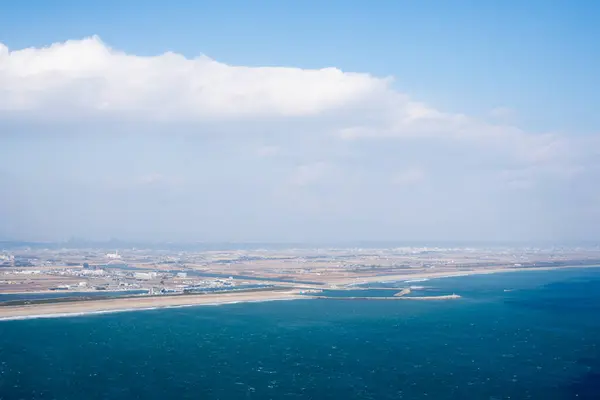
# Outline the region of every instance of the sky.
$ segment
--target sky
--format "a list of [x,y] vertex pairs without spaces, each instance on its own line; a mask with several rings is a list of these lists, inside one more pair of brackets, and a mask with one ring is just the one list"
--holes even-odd
[[351,1],[114,1],[98,2],[25,0],[4,2],[0,20],[0,239],[50,241],[83,238],[93,240],[280,242],[409,241],[598,241],[600,232],[600,88],[600,3],[589,1]]

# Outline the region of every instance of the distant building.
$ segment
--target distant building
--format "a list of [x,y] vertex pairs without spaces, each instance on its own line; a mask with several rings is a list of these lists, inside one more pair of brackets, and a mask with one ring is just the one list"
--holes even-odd
[[135,272],[133,276],[135,279],[142,280],[148,280],[153,279],[157,277],[157,273],[155,272]]
[[70,286],[68,285],[58,285],[60,286],[50,287],[49,289],[54,291],[59,290],[69,290],[70,288]]
[[111,259],[119,259],[123,258],[118,254],[118,251],[115,251],[115,253],[107,253],[105,256],[106,258]]
[[83,270],[79,272],[80,275],[89,276],[101,276],[106,274],[106,272],[102,269],[94,269],[92,270]]

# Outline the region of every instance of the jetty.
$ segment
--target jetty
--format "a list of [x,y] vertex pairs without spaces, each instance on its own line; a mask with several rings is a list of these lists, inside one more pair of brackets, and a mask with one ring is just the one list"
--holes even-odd
[[341,297],[319,296],[311,296],[311,298],[321,299],[348,300],[418,300],[424,301],[445,300],[460,299],[461,295],[453,294],[451,295],[429,296],[415,296],[411,297],[407,296],[379,297],[369,297],[357,296]]

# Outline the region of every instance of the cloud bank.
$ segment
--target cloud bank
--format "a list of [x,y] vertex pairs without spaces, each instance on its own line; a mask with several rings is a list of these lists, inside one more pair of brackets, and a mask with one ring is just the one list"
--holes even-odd
[[58,113],[65,116],[67,110],[140,118],[173,120],[184,118],[195,120],[244,117],[307,116],[343,108],[388,90],[389,80],[376,78],[367,74],[345,73],[337,69],[305,70],[294,68],[266,67],[256,68],[226,65],[204,56],[189,60],[179,54],[167,53],[153,57],[140,57],[113,50],[96,37],[59,43],[46,48],[34,48],[12,51],[0,44],[0,86],[2,90],[0,109],[8,111],[25,111],[39,113]]
[[533,161],[556,156],[555,152],[560,152],[561,139],[554,134],[530,135],[515,127],[489,123],[461,114],[444,113],[392,89],[392,79],[375,77],[368,74],[343,72],[335,68],[312,70],[282,67],[247,67],[222,64],[205,56],[192,59],[172,53],[149,57],[131,55],[112,49],[95,36],[85,39],[57,43],[45,48],[31,48],[12,51],[0,43],[0,111],[7,115],[44,119],[74,120],[87,116],[97,118],[120,118],[135,121],[191,122],[253,120],[265,123],[277,119],[321,119],[323,128],[345,140],[372,138],[440,138],[485,143],[495,148],[502,148],[522,158],[529,158]]
[[[62,235],[80,234],[77,221],[85,220],[91,235],[165,235],[162,239],[209,239],[217,229],[220,240],[311,239],[354,239],[437,238],[548,238],[577,235],[567,228],[570,221],[598,221],[600,214],[594,205],[600,196],[594,185],[600,178],[598,138],[554,132],[531,132],[514,125],[516,111],[506,107],[493,109],[484,117],[442,111],[395,89],[393,79],[331,68],[315,69],[231,66],[204,56],[191,59],[172,52],[150,57],[127,54],[109,47],[96,36],[37,48],[10,50],[0,43],[0,142],[9,155],[0,161],[0,184],[12,194],[0,202],[0,217],[8,222],[0,236],[25,238],[32,232],[51,232],[64,220]],[[67,208],[62,192],[80,192],[86,203]],[[239,228],[239,220],[250,221],[247,230]],[[589,222],[584,234],[597,231]],[[98,132],[83,138],[80,132]],[[157,209],[166,216],[158,218]]]

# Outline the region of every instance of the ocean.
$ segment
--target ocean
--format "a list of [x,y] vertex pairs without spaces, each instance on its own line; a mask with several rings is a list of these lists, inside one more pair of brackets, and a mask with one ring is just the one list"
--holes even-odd
[[[520,272],[438,279],[408,284],[418,286],[419,295],[458,293],[462,299],[443,301],[405,301],[329,299],[284,301],[179,308],[85,316],[7,321],[0,321],[0,399],[380,399],[545,399],[600,399],[600,267],[563,270]],[[390,289],[407,285],[386,283]]]

